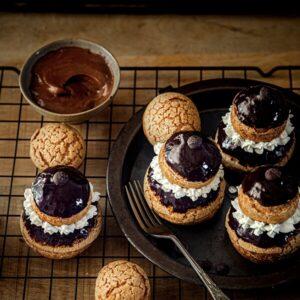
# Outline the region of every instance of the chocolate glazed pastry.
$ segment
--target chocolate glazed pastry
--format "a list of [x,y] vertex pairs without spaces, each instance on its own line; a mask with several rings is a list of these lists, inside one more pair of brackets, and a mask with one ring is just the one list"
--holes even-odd
[[266,206],[274,206],[284,204],[295,197],[297,196],[298,190],[297,182],[290,176],[286,175],[282,168],[274,167],[263,167],[253,172],[248,174],[243,181],[242,186],[244,194],[245,192],[248,196],[257,200],[261,205]]
[[149,169],[148,176],[148,180],[150,187],[160,199],[161,203],[166,206],[172,206],[174,212],[184,213],[188,211],[188,209],[196,208],[197,207],[202,206],[202,207],[207,205],[213,201],[215,200],[219,193],[219,188],[215,191],[216,190],[212,190],[207,196],[208,197],[201,197],[196,200],[197,201],[192,201],[192,199],[188,197],[182,197],[179,199],[175,198],[174,194],[171,192],[166,192],[162,189],[160,184],[156,181],[153,178],[153,171],[150,167]]
[[90,195],[90,188],[88,180],[75,168],[66,166],[55,166],[47,169],[39,174],[36,178],[32,186],[32,190],[35,202],[40,211],[50,216],[66,218],[71,217],[84,209],[87,205]]
[[277,145],[273,151],[264,150],[262,154],[258,154],[254,152],[252,153],[244,151],[241,147],[232,145],[228,146],[225,148],[223,144],[227,137],[224,131],[225,126],[223,122],[221,122],[218,128],[217,142],[220,146],[224,152],[238,159],[240,164],[247,166],[252,166],[254,167],[269,164],[275,164],[282,160],[287,154],[293,145],[295,140],[295,134],[293,133],[288,143],[284,145]]
[[38,105],[50,111],[58,113],[69,114],[82,112],[93,108],[109,97],[113,84],[113,76],[105,60],[101,55],[90,52],[89,50],[77,47],[63,47],[63,48],[50,52],[37,61],[32,70],[32,78],[30,88],[33,96]]
[[289,111],[285,103],[284,96],[279,90],[264,86],[252,86],[247,89],[243,90],[236,95],[233,102],[237,109],[237,115],[239,120],[243,123],[251,127],[256,128],[262,128],[266,129],[270,128],[274,128],[282,124],[287,120]]
[[173,134],[165,144],[166,161],[169,166],[180,175],[189,181],[206,181],[215,175],[219,169],[222,159],[218,149],[212,141],[202,136],[200,132],[193,131],[189,132],[181,132]]
[[254,234],[252,230],[248,228],[246,229],[239,225],[238,221],[232,216],[232,214],[235,210],[231,206],[229,214],[229,226],[236,232],[237,236],[247,242],[255,245],[259,247],[264,248],[274,247],[276,246],[281,247],[285,245],[289,238],[298,234],[299,234],[300,230],[300,223],[294,225],[296,229],[294,231],[287,233],[277,233],[273,238],[269,237],[266,233],[262,233],[262,234],[258,236]]

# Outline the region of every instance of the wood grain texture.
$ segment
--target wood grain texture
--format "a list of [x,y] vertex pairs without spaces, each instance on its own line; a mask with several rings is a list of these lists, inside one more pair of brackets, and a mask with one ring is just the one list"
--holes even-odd
[[200,65],[258,65],[265,68],[280,64],[298,64],[300,56],[300,19],[296,17],[244,16],[219,16],[209,15],[205,16],[187,15],[183,16],[173,15],[108,15],[66,14],[0,13],[1,26],[0,41],[0,60],[2,65],[16,65],[20,67],[28,56],[42,45],[57,39],[68,38],[81,38],[98,42],[113,52],[121,65],[146,66],[171,65],[175,66]]

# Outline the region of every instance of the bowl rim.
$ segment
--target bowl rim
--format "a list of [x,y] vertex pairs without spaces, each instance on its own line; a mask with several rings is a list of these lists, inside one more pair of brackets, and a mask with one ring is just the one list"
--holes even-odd
[[[98,111],[101,107],[105,108],[110,102],[115,95],[118,90],[120,83],[120,67],[118,62],[114,55],[111,52],[101,45],[95,42],[83,39],[78,39],[68,38],[66,39],[60,39],[44,45],[38,49],[28,56],[23,65],[19,77],[19,86],[22,94],[29,104],[31,105],[42,114],[44,114],[55,117],[65,117],[69,118],[82,116]],[[109,97],[98,105],[88,110],[76,113],[59,113],[48,110],[40,106],[34,101],[30,92],[29,86],[25,86],[25,79],[29,72],[31,72],[32,68],[40,58],[52,51],[54,51],[64,47],[71,47],[73,46],[78,47],[83,49],[87,49],[91,50],[92,46],[100,50],[98,54],[105,53],[102,56],[106,61],[112,73],[114,82],[112,90]],[[115,71],[113,71],[108,62],[112,62],[117,67]],[[78,45],[79,42],[83,45]]]

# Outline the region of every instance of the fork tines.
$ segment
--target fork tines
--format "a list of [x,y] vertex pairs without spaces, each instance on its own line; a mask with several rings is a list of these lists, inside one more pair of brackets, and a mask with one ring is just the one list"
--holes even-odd
[[143,230],[147,232],[149,228],[155,226],[159,226],[161,223],[160,219],[156,216],[150,208],[144,196],[143,190],[141,185],[139,181],[136,180],[132,182],[127,183],[129,184],[125,186],[126,193],[128,197],[130,205],[135,216],[139,224]]

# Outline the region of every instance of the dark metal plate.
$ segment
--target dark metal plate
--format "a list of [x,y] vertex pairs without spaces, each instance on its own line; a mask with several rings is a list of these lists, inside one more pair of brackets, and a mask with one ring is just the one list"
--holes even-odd
[[[115,215],[123,232],[132,245],[148,259],[167,272],[181,279],[192,282],[199,283],[198,278],[183,257],[168,243],[150,238],[141,231],[133,216],[123,187],[130,180],[137,179],[142,181],[146,170],[154,154],[152,147],[146,139],[143,133],[141,122],[143,111],[140,111],[126,124],[114,145],[109,161],[107,176],[107,188],[111,204]],[[222,209],[212,220],[207,223],[194,226],[183,227],[168,224],[173,231],[186,245],[194,257],[199,261],[210,260],[212,267],[209,272],[218,285],[228,289],[255,288],[269,286],[285,282],[289,280],[299,278],[299,269],[300,263],[299,256],[294,257],[282,263],[266,266],[257,265],[246,260],[237,253],[230,242],[224,227],[224,218],[230,204],[230,194],[227,192]],[[209,136],[213,135],[222,116],[231,103],[234,96],[240,88],[262,82],[238,79],[218,79],[192,83],[176,90],[191,97],[199,109],[202,121],[202,132]],[[300,96],[287,90],[283,91],[288,94],[295,115],[300,117]],[[297,168],[300,159],[298,147],[288,168],[298,177]],[[219,263],[224,263],[229,266],[229,274],[221,276],[217,274],[216,267]],[[299,122],[296,116],[296,134],[299,142]]]

